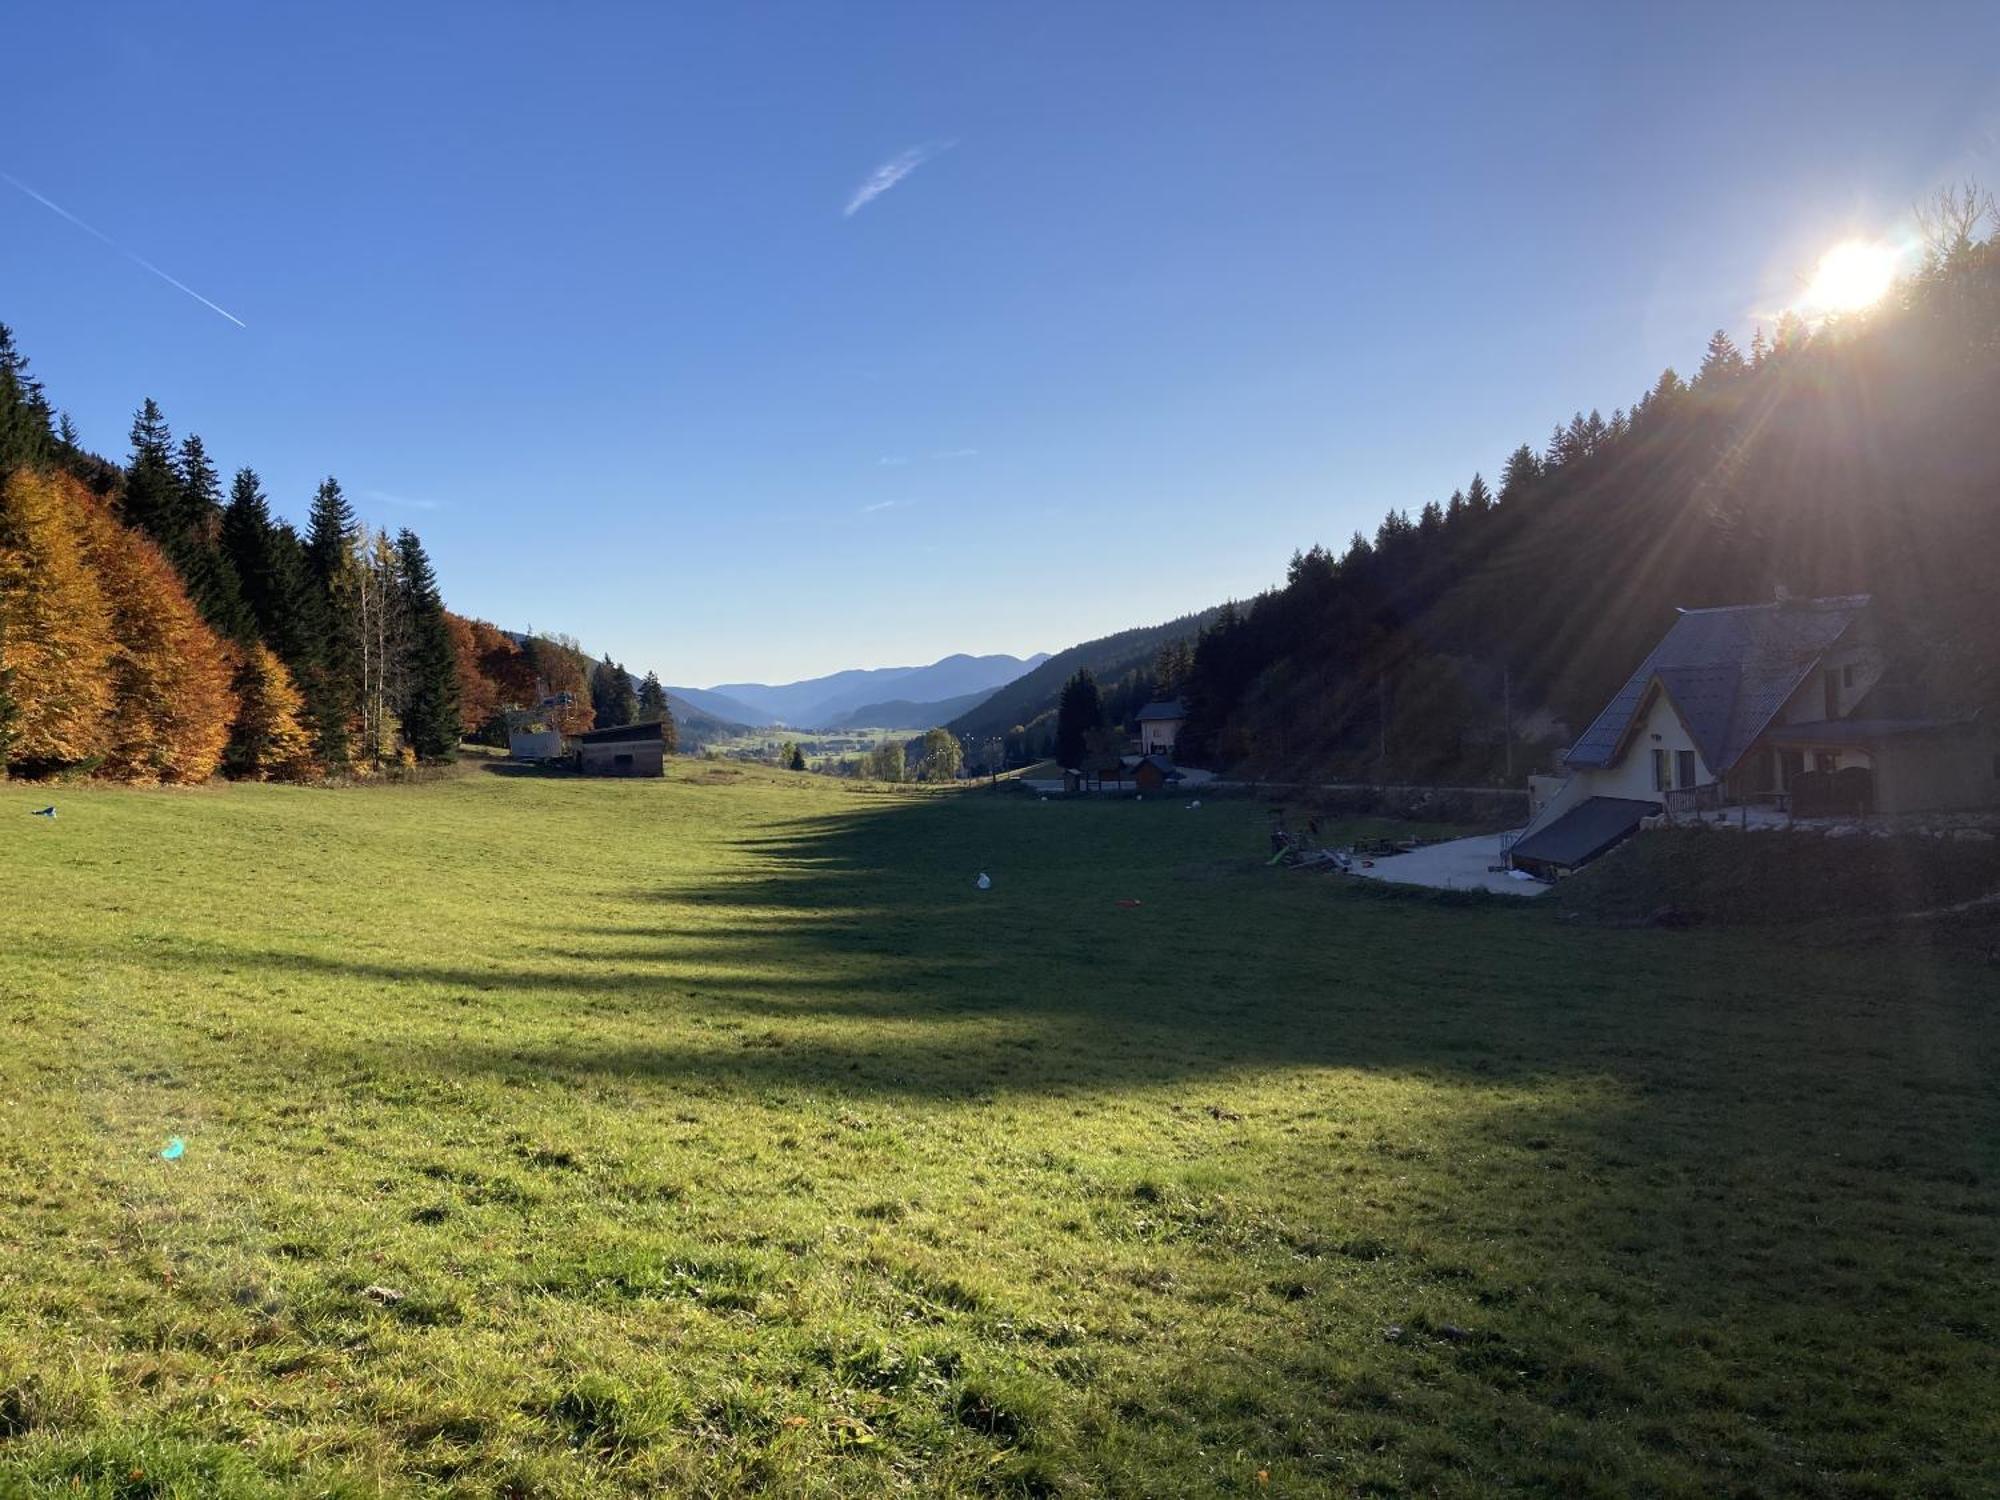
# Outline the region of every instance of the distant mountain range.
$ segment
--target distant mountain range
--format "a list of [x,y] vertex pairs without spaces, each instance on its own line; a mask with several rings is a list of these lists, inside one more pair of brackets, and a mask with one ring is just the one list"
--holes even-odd
[[992,695],[983,690],[933,702],[899,699],[864,705],[849,712],[826,727],[832,729],[854,729],[873,728],[922,730],[945,725],[954,718],[974,708]]
[[942,724],[1049,660],[1046,652],[1020,658],[1004,654],[974,656],[960,653],[948,656],[926,666],[854,669],[787,684],[731,683],[703,689],[675,686],[668,691],[718,719],[745,724],[780,724],[803,729],[858,727],[913,728]]

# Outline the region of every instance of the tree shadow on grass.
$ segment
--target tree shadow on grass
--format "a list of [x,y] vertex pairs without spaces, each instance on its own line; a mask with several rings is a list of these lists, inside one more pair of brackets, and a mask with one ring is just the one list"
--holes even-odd
[[[887,800],[732,840],[723,869],[604,888],[588,925],[502,922],[491,961],[451,963],[354,953],[249,951],[184,942],[143,958],[196,971],[254,967],[379,985],[384,1012],[406,1020],[404,1044],[433,1068],[717,1081],[758,1091],[798,1084],[920,1096],[1152,1085],[1273,1067],[1387,1069],[1423,1077],[1494,1082],[1548,1076],[1606,1077],[1636,1095],[1712,1087],[1752,1066],[1774,1091],[1811,1087],[1833,1053],[1844,1067],[1865,1061],[1892,1030],[1911,1052],[1959,1049],[1978,1028],[1977,977],[1927,960],[1922,972],[1733,936],[1567,929],[1544,910],[1385,900],[1327,878],[1272,870],[1230,842],[1255,837],[1252,823],[1214,825],[1177,808],[1083,807],[970,797]],[[458,1011],[423,1014],[487,995],[508,1008],[504,1026],[467,1027]],[[1852,1083],[1852,1107],[1869,1108],[1864,1081]]]

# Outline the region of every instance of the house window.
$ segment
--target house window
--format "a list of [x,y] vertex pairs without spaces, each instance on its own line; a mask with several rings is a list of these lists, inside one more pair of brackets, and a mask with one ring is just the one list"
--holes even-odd
[[1838,752],[1820,751],[1815,753],[1815,770],[1821,774],[1831,774],[1837,769],[1839,756]]
[[1842,667],[1842,687],[1846,689],[1852,689],[1856,681],[1857,667],[1852,664]]
[[1670,764],[1667,750],[1656,748],[1652,750],[1653,789],[1657,792],[1663,792],[1671,788]]
[[1677,752],[1676,776],[1678,785],[1683,788],[1690,788],[1695,785],[1697,777],[1695,751],[1684,749]]

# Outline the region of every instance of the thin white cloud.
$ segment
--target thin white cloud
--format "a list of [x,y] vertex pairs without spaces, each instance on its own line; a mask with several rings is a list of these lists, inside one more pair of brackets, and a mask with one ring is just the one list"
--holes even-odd
[[8,173],[0,170],[0,179],[72,224],[113,249],[167,283],[241,328],[247,327],[243,320],[202,295],[135,252],[94,227]]
[[976,448],[961,448],[939,452],[932,456],[942,460],[965,458],[978,456],[979,452]]
[[425,511],[434,511],[446,508],[446,502],[434,499],[407,497],[384,491],[371,489],[361,492],[364,498],[395,507]]
[[904,456],[882,456],[877,459],[878,466],[891,467],[897,467],[907,465],[911,460]]
[[955,146],[957,140],[944,140],[910,147],[876,166],[853,192],[843,211],[843,216],[851,217],[868,204],[897,185],[917,169]]
[[862,514],[870,514],[904,506],[910,503],[906,501],[892,500],[886,500],[866,505],[860,509]]

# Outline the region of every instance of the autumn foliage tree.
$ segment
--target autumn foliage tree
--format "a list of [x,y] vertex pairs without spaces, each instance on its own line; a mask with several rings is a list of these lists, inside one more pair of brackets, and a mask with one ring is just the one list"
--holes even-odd
[[260,640],[240,649],[233,682],[239,705],[224,758],[224,770],[234,779],[299,781],[309,779],[319,771],[313,756],[313,736],[306,727],[304,701],[283,661]]
[[75,488],[71,492],[81,524],[86,553],[101,580],[108,605],[112,644],[110,674],[115,704],[103,731],[103,770],[115,778],[138,781],[198,782],[212,777],[220,762],[235,710],[229,649],[198,615],[172,565],[157,544],[127,528]]
[[103,587],[84,550],[76,486],[55,474],[19,469],[0,488],[0,614],[6,621],[4,640],[0,640],[0,683],[12,710],[4,759],[17,768],[48,770],[87,764],[101,754],[104,725],[114,702],[110,670],[113,642],[105,627],[108,606]]

